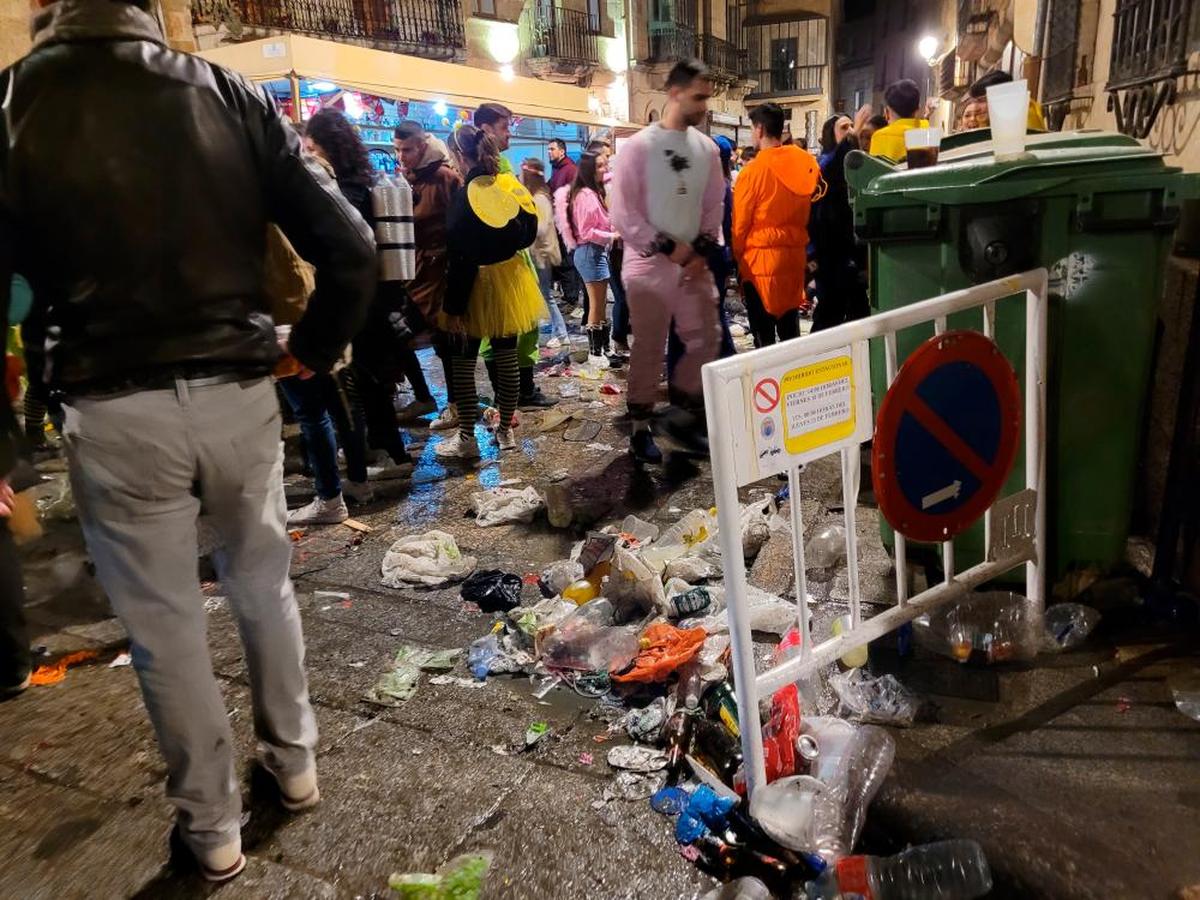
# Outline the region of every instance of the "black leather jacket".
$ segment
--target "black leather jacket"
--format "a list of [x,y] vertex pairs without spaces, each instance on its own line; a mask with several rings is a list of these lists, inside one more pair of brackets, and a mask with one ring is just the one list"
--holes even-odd
[[32,368],[40,367],[49,386],[72,395],[154,383],[167,375],[258,374],[269,373],[279,355],[262,282],[267,222],[277,222],[300,254],[317,268],[317,290],[291,336],[291,351],[304,365],[326,371],[362,325],[377,279],[374,240],[366,224],[319,165],[303,157],[298,137],[262,90],[204,59],[167,49],[155,19],[127,3],[60,0],[37,15],[33,51],[0,75],[0,323],[4,322],[11,271],[22,273],[34,288],[35,308],[25,332]]

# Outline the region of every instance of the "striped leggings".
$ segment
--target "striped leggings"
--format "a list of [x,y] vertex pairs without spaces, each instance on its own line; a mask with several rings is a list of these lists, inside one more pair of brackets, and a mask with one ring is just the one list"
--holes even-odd
[[[478,401],[476,381],[476,368],[481,342],[478,338],[450,336],[453,352],[452,362],[455,401],[459,412],[459,429],[462,440],[473,439]],[[509,425],[517,407],[519,391],[519,369],[517,355],[517,336],[491,338],[492,357],[495,365],[497,383],[493,385],[502,428]]]

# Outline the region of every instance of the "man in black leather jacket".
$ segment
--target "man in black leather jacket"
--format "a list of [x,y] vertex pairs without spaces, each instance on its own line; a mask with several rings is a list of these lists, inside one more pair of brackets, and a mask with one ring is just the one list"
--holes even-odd
[[[289,351],[309,370],[327,370],[362,324],[376,275],[374,244],[366,225],[320,168],[303,158],[298,138],[262,91],[204,60],[169,50],[146,7],[119,0],[58,0],[34,15],[34,50],[0,75],[0,321],[4,320],[12,270],[24,275],[34,289],[35,309],[24,329],[31,365],[41,365],[47,384],[62,397],[71,479],[82,528],[101,583],[131,637],[134,663],[168,769],[167,796],[178,808],[178,832],[210,880],[230,879],[243,868],[230,727],[210,663],[196,562],[196,519],[202,503],[225,541],[219,572],[246,649],[260,759],[279,783],[283,805],[292,811],[316,804],[315,720],[308,700],[299,617],[290,580],[278,406],[269,376],[280,355],[262,281],[267,222],[275,222],[317,271],[317,290],[291,334]],[[0,467],[10,455],[0,446]]]

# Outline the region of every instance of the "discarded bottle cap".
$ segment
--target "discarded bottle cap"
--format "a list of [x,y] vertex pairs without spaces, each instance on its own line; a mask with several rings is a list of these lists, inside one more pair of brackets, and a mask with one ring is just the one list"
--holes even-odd
[[802,758],[811,764],[819,758],[820,754],[820,750],[819,745],[815,737],[809,734],[802,734],[798,736],[796,743],[797,751]]

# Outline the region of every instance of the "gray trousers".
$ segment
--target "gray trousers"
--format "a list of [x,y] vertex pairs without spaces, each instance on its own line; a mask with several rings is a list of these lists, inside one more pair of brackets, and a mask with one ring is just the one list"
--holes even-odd
[[112,398],[73,398],[66,403],[64,436],[79,519],[100,581],[131,638],[133,663],[168,771],[167,797],[177,808],[183,839],[196,851],[224,846],[239,837],[241,800],[234,769],[231,729],[209,656],[206,615],[198,579],[197,519],[202,504],[225,544],[215,562],[245,649],[260,756],[267,768],[280,775],[298,775],[313,766],[317,731],[308,697],[300,619],[289,574],[291,544],[286,532],[280,409],[269,378],[209,386],[180,380],[174,390],[145,391]]

